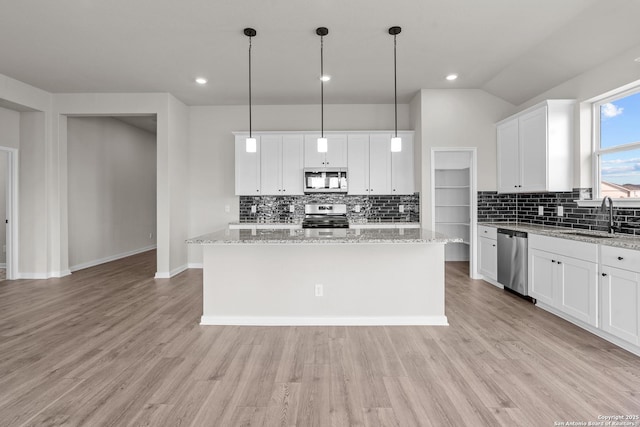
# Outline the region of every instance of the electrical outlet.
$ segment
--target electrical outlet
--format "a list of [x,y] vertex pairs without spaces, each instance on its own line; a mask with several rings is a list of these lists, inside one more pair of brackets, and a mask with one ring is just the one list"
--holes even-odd
[[356,213],[360,213],[361,211],[361,206],[359,205],[355,205],[354,210]]
[[230,207],[229,205],[225,205],[224,209],[225,213],[230,213]]
[[257,211],[257,207],[256,205],[252,205],[251,208],[251,213],[254,213],[254,215]]
[[557,215],[558,217],[562,217],[564,216],[563,207],[564,206],[557,206]]
[[289,212],[291,213],[295,213],[295,205],[291,204],[290,206],[289,204]]
[[544,207],[542,206],[538,206],[538,214],[539,216],[543,216],[544,214]]
[[404,205],[399,205],[399,213],[404,213]]
[[315,296],[318,297],[322,297],[323,295],[323,285],[321,284],[316,284],[315,287]]

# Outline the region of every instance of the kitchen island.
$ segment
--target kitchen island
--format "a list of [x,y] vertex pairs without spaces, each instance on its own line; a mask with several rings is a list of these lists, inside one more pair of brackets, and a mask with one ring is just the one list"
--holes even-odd
[[207,325],[448,325],[444,310],[444,245],[449,242],[460,241],[426,229],[374,229],[227,229],[188,240],[189,244],[203,245],[203,313],[200,324]]

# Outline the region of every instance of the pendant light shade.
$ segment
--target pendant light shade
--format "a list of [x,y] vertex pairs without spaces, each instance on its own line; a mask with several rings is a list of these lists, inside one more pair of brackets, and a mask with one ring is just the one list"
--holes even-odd
[[249,136],[246,140],[245,148],[247,152],[253,153],[257,152],[257,140],[252,135],[252,96],[251,73],[251,59],[252,37],[256,36],[257,33],[255,29],[251,28],[244,28],[244,34],[249,37],[249,59],[248,63],[249,77],[248,84],[249,92]]
[[400,137],[398,137],[397,130],[397,78],[396,43],[396,37],[401,31],[401,27],[397,26],[393,26],[388,29],[389,34],[393,35],[394,41],[394,111],[395,115],[394,119],[395,127],[395,132],[394,137],[391,138],[391,152],[398,152],[402,151],[402,141]]
[[323,66],[323,37],[327,35],[329,31],[326,27],[318,27],[316,30],[316,34],[320,36],[320,61],[321,67],[320,71],[321,93],[321,137],[317,141],[317,151],[319,152],[326,153],[328,150],[328,142],[323,133],[324,129],[324,86],[325,78]]

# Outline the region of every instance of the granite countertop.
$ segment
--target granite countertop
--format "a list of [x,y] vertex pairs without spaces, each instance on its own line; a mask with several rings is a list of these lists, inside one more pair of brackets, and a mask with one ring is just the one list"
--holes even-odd
[[367,228],[365,229],[240,229],[225,229],[187,240],[186,243],[207,245],[216,244],[358,244],[391,243],[397,244],[404,243],[438,243],[463,242],[461,238],[452,238],[431,230],[420,228]]
[[[618,233],[612,237],[605,232],[588,230],[575,229],[564,227],[546,226],[531,224],[499,223],[479,223],[478,225],[497,228],[501,228],[518,231],[547,236],[610,246],[631,249],[640,250],[640,237],[626,234]],[[583,233],[580,235],[575,233]]]
[[[243,222],[231,222],[227,225],[231,228],[264,228],[262,229],[274,228],[293,229],[302,227],[302,222],[296,223],[291,222],[289,223],[265,223],[253,222],[249,223]],[[350,227],[355,228],[374,228],[415,227],[419,228],[420,224],[419,222],[356,222],[350,223]]]

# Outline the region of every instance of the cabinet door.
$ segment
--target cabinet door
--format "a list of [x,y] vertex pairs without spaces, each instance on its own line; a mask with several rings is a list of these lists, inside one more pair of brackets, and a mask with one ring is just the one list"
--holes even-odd
[[539,301],[551,306],[556,306],[556,291],[554,286],[555,276],[556,257],[553,254],[530,248],[528,258],[528,279],[529,295]]
[[371,134],[369,148],[370,169],[369,178],[369,192],[373,195],[387,195],[391,194],[391,153],[390,148],[391,134]]
[[369,135],[365,134],[348,135],[348,194],[353,195],[367,195],[369,191]]
[[606,266],[603,266],[601,278],[601,328],[605,331],[635,345],[640,345],[640,281],[638,273]]
[[497,244],[496,240],[483,237],[479,237],[479,273],[492,280],[497,280]]
[[503,193],[513,193],[519,191],[520,179],[518,122],[517,118],[506,122],[497,126],[497,174],[498,192]]
[[558,271],[558,283],[559,299],[557,308],[577,319],[597,327],[598,312],[597,314],[597,268],[596,263],[565,257],[559,257],[556,261]]
[[391,176],[392,194],[400,194],[404,195],[409,194],[413,194],[415,190],[414,180],[413,147],[413,140],[412,135],[402,134],[402,150],[399,152],[392,152],[391,155],[392,162],[391,169]]
[[304,135],[304,168],[325,168],[325,153],[318,152],[317,147],[317,140],[320,136],[320,134],[315,135]]
[[254,136],[257,141],[257,149],[255,153],[247,153],[245,147],[246,136],[236,136],[235,141],[235,181],[236,185],[235,192],[236,195],[260,195],[260,155],[261,149],[260,136]]
[[287,195],[302,195],[304,191],[303,186],[303,152],[304,140],[303,135],[283,135],[282,140],[282,194]]
[[521,171],[520,175],[521,179],[521,185],[520,190],[524,192],[539,191],[547,191],[547,185],[547,107],[544,106],[519,117],[520,165]]
[[327,135],[328,143],[328,149],[325,158],[325,166],[332,168],[347,168],[347,135]]
[[278,135],[262,135],[260,143],[261,148],[260,159],[260,189],[262,195],[280,195],[282,187],[282,136]]

